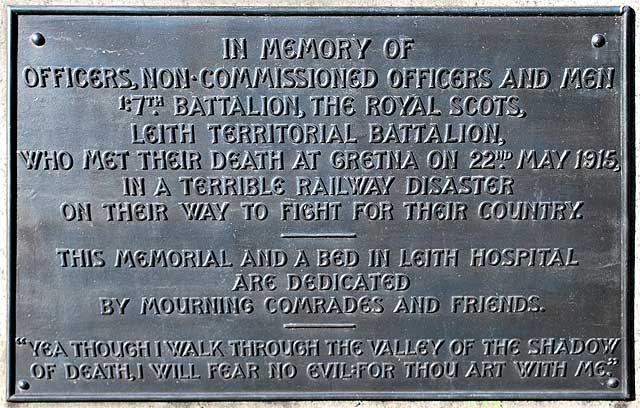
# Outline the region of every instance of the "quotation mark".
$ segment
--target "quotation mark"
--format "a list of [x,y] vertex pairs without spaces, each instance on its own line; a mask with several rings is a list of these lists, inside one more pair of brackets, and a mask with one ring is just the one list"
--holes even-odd
[[618,365],[619,363],[619,359],[614,357],[611,357],[607,359],[606,364],[609,365]]

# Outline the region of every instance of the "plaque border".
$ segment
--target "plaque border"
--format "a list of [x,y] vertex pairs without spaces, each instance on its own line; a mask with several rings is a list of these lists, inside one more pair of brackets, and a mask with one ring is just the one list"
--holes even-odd
[[[7,6],[7,76],[7,221],[7,330],[6,399],[11,402],[96,401],[265,401],[289,400],[308,401],[333,400],[506,400],[631,400],[635,399],[634,348],[634,255],[635,205],[634,60],[635,12],[630,6],[580,7],[513,7],[451,8],[407,7],[145,7],[13,6]],[[40,394],[31,395],[16,392],[15,379],[15,299],[16,254],[14,250],[16,239],[17,174],[16,170],[17,110],[17,70],[16,66],[18,18],[24,15],[41,15],[164,16],[414,16],[538,16],[542,17],[622,16],[621,55],[620,64],[623,86],[620,92],[620,133],[622,154],[627,164],[621,171],[621,202],[622,206],[621,229],[621,343],[624,347],[621,368],[624,380],[619,390],[575,391],[419,391],[385,392],[373,391],[319,392],[289,391],[285,392],[151,393],[125,393],[118,394],[96,393]]]

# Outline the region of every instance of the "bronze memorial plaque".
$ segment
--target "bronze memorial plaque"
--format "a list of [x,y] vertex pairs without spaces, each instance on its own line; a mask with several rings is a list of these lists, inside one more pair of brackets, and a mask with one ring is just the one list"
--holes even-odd
[[10,8],[9,13],[9,155],[10,159],[9,280],[9,399],[13,401],[92,400],[417,399],[624,399],[633,396],[631,356],[632,119],[632,68],[633,10],[626,8],[548,9],[292,9]]

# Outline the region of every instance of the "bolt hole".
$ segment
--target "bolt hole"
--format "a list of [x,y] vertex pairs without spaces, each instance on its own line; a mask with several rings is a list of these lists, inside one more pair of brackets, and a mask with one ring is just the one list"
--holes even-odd
[[620,381],[616,378],[609,378],[606,383],[607,387],[612,388],[616,388],[620,385]]
[[36,32],[37,33],[33,33],[30,38],[32,43],[36,46],[41,47],[45,44],[46,41],[44,36],[42,33]]
[[605,37],[603,34],[598,33],[593,35],[591,42],[594,47],[599,48],[604,46],[606,42],[606,38]]
[[28,381],[24,380],[20,380],[19,382],[18,380],[18,388],[25,391],[29,389],[30,387],[30,385]]

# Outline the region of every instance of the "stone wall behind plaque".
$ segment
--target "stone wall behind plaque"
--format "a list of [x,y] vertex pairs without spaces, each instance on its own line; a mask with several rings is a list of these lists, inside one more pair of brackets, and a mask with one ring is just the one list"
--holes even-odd
[[[0,119],[3,141],[0,145],[0,196],[4,205],[0,206],[0,236],[6,237],[7,188],[6,97],[6,10],[6,5],[37,6],[91,6],[95,7],[128,6],[182,7],[195,6],[246,6],[336,7],[340,6],[377,7],[585,7],[629,5],[639,12],[640,0],[631,0],[623,3],[609,0],[405,0],[356,0],[351,2],[344,0],[298,0],[278,1],[270,0],[207,1],[189,0],[81,0],[77,1],[35,0],[9,1],[0,0],[3,10],[0,26],[0,43],[2,50],[0,54],[0,101]],[[516,407],[565,408],[582,407],[596,408],[613,407],[618,408],[639,406],[636,401],[623,402],[585,401],[481,401],[464,402],[448,401],[375,401],[257,402],[222,402],[104,403],[16,403],[10,404],[5,401],[6,389],[6,318],[7,308],[6,277],[7,253],[6,240],[2,240],[0,247],[0,286],[0,382],[2,390],[0,397],[0,407],[84,407],[107,408],[134,407],[138,408],[155,407],[195,408],[204,407],[237,408],[323,408],[327,407],[344,408],[409,408],[426,407],[430,408],[457,407],[467,408],[476,407]],[[634,347],[636,356],[640,355],[640,304],[636,299],[634,312],[635,318],[633,328],[635,343]],[[640,270],[640,240],[635,245],[635,270]],[[635,42],[636,56],[635,67],[640,66],[638,46],[640,35],[636,34]],[[635,278],[634,298],[639,299],[640,279]],[[636,138],[635,148],[637,175],[640,152]],[[640,94],[640,78],[636,74],[635,97]],[[640,218],[636,204],[636,231],[640,229],[638,225]],[[635,374],[636,393],[640,385],[639,376]],[[636,136],[640,121],[636,113]],[[640,189],[636,188],[635,198],[638,202]],[[636,18],[636,33],[640,32],[638,25],[640,19]],[[636,369],[640,366],[636,360]]]

